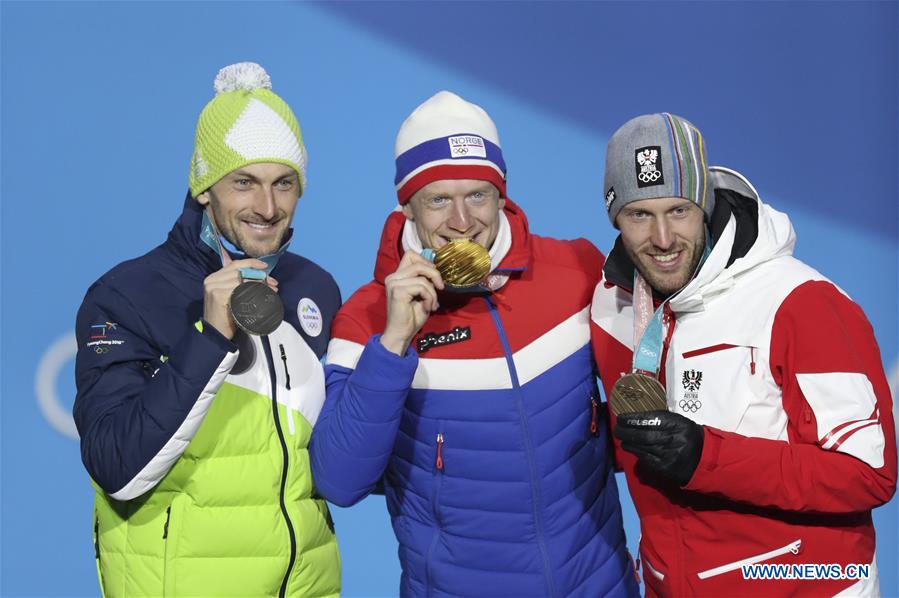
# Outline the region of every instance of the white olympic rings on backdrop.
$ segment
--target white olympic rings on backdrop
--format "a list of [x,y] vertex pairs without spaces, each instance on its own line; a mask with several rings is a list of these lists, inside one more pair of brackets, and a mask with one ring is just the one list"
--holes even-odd
[[62,368],[69,360],[74,359],[77,352],[77,342],[74,332],[70,332],[55,341],[42,356],[37,367],[35,377],[35,391],[38,405],[43,415],[53,428],[65,436],[75,439],[79,438],[72,414],[69,409],[62,405],[56,392],[56,382]]

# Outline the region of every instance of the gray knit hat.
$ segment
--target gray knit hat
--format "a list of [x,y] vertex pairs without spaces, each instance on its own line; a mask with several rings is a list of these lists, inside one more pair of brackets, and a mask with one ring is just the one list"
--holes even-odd
[[604,187],[605,191],[605,203],[610,220],[614,227],[616,216],[623,206],[634,201],[667,197],[680,197],[696,203],[710,216],[714,207],[714,194],[709,177],[705,143],[699,130],[686,119],[667,113],[638,116],[629,121],[616,131],[609,142],[606,155]]

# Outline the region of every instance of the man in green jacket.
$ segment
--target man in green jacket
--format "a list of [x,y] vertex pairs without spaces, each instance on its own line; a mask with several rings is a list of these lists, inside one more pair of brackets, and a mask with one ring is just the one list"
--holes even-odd
[[328,507],[314,490],[306,448],[325,396],[321,358],[327,347],[332,319],[341,302],[332,276],[309,260],[286,251],[292,232],[290,224],[298,199],[305,188],[306,154],[297,120],[287,103],[271,91],[270,78],[258,64],[241,62],[221,70],[214,84],[217,93],[200,114],[184,209],[165,242],[143,256],[117,265],[91,286],[78,313],[75,420],[81,437],[82,458],[95,486],[94,546],[101,586],[105,596],[326,596],[340,593],[340,563]]

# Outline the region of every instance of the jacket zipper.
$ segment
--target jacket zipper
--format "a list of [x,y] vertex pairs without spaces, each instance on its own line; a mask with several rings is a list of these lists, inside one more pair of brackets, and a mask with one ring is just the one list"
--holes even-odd
[[704,579],[740,569],[744,566],[750,565],[775,558],[784,554],[791,553],[795,555],[799,553],[801,546],[801,539],[798,539],[793,542],[783,547],[768,552],[763,554],[757,555],[738,561],[700,572],[696,575],[701,579]]
[[275,373],[274,362],[270,340],[268,336],[263,336],[262,339],[269,370],[271,387],[271,397],[274,422],[282,451],[283,463],[279,495],[280,508],[289,533],[290,545],[290,555],[288,563],[279,591],[279,598],[285,598],[287,586],[296,558],[296,539],[295,532],[286,507],[285,494],[289,462],[288,451],[278,412],[277,395],[277,382]]
[[[279,348],[285,376],[285,386],[286,390],[291,391],[289,371],[287,365],[287,357],[284,345],[279,343]],[[293,410],[286,401],[285,405],[288,427],[288,431],[291,436],[295,436],[295,426]]]
[[162,594],[167,595],[172,594],[175,583],[175,577],[172,572],[170,563],[175,553],[175,545],[170,546],[168,538],[172,507],[170,503],[166,509],[162,535],[163,543],[163,569],[162,573],[163,589]]
[[675,323],[676,318],[673,311],[670,306],[670,303],[666,302],[663,309],[663,314],[664,318],[663,321],[667,329],[665,335],[662,360],[659,362],[663,365],[667,354],[667,351],[674,333]]
[[598,429],[597,414],[598,406],[597,401],[595,397],[591,396],[591,402],[592,408],[590,428],[590,433],[595,437],[598,433]]
[[287,390],[291,390],[290,384],[290,380],[289,371],[287,365],[287,361],[286,352],[283,344],[279,344],[280,354],[284,369],[285,377],[285,385]]
[[[687,359],[698,356],[730,349],[740,348],[740,345],[724,343],[686,352],[682,354],[682,358]],[[755,346],[749,346],[750,354],[750,374],[754,376],[756,372],[755,351]]]
[[517,402],[525,445],[531,480],[533,512],[538,544],[544,564],[545,579],[549,596],[556,596],[552,576],[552,571],[544,534],[543,523],[540,513],[539,488],[539,480],[533,452],[533,446],[523,402],[523,398],[510,346],[503,327],[496,305],[490,296],[483,297],[487,303],[501,342],[509,370]]
[[437,445],[436,460],[435,464],[437,469],[442,472],[443,468],[442,445],[443,447],[444,438],[442,433],[437,433]]
[[739,345],[737,345],[726,343],[719,344],[685,352],[682,354],[682,358],[687,359],[694,357],[739,347]]
[[99,518],[95,514],[94,531],[94,538],[95,558],[99,566],[100,558],[99,533]]
[[433,554],[439,541],[440,535],[441,523],[438,506],[443,477],[444,462],[442,454],[442,448],[444,441],[444,437],[442,432],[438,431],[436,438],[436,452],[434,476],[435,476],[433,497],[432,502],[432,511],[436,525],[430,545],[428,549],[426,564],[426,568],[427,584],[426,589],[428,597],[433,594],[432,581],[432,572]]
[[640,559],[639,554],[635,561],[634,557],[628,549],[627,554],[633,571],[633,575],[638,588],[642,583],[641,577],[639,571],[640,563]]
[[102,571],[99,540],[99,517],[95,511],[94,533],[95,563],[101,595],[101,598],[106,598],[106,593],[105,584]]
[[[666,329],[660,361],[660,366],[658,374],[660,381],[664,387],[666,383],[666,365],[671,342],[676,325],[676,317],[668,302],[666,302],[663,309],[664,322]],[[673,503],[670,507],[672,515],[672,524],[675,536],[676,546],[683,547],[683,531],[681,527],[681,508]],[[677,584],[677,576],[672,586],[673,595],[689,595],[686,589],[686,579],[681,575],[680,584]],[[676,549],[674,557],[673,570],[684,571],[684,555],[682,549]],[[650,572],[654,571],[651,565],[649,565]]]

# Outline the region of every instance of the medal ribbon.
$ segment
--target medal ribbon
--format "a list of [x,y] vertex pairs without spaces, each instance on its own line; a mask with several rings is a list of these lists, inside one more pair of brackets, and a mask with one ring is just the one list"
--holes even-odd
[[652,307],[653,303],[651,287],[635,269],[634,284],[634,332],[635,348],[633,356],[633,370],[645,372],[657,377],[661,356],[662,340],[664,335],[663,312],[667,300],[653,312]]
[[[223,266],[231,260],[230,256],[223,246],[221,238],[210,219],[207,212],[204,210],[200,234],[200,239],[216,253],[220,257]],[[249,280],[264,280],[267,276],[274,268],[282,255],[286,252],[290,242],[289,238],[276,252],[268,255],[257,258],[267,264],[267,268],[263,270],[247,267],[239,269],[241,278]]]

